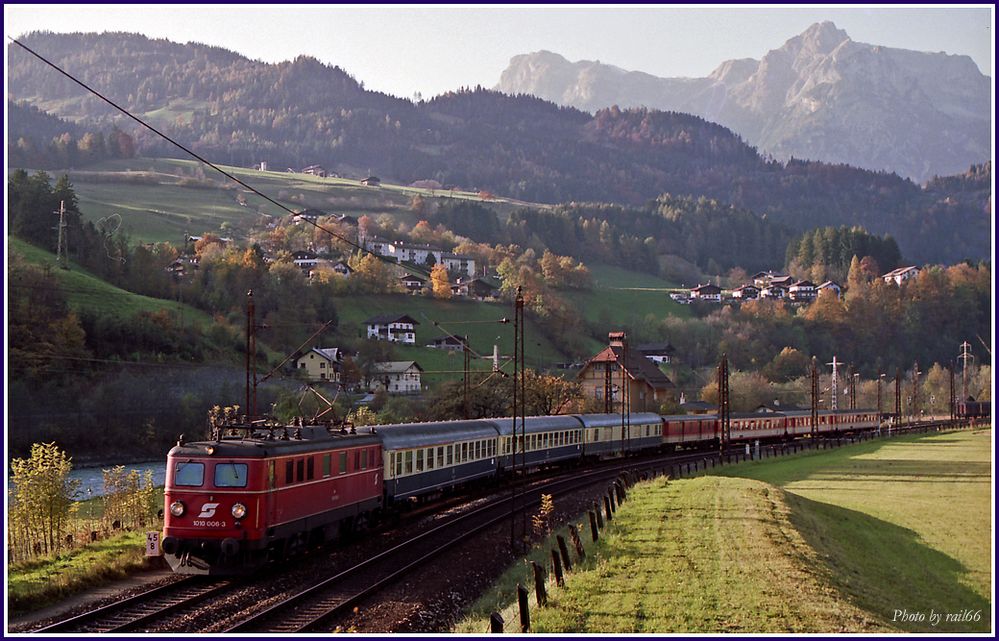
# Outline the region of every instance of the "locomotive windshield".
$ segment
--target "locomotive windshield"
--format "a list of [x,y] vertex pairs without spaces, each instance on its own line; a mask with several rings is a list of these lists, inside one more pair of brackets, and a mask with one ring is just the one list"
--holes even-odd
[[202,486],[204,479],[204,464],[199,462],[177,462],[175,467],[174,480],[174,485],[179,486]]
[[243,463],[216,463],[214,473],[214,483],[216,487],[245,487],[247,484],[247,464]]

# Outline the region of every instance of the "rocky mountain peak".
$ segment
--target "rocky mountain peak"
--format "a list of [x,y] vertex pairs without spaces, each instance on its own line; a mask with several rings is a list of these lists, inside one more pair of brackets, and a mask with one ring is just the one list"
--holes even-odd
[[637,71],[624,70],[594,61],[574,63],[551,51],[515,57],[496,88],[507,93],[530,93],[560,104],[593,111],[616,104],[690,113],[729,127],[757,148],[778,158],[797,158],[849,164],[869,169],[893,171],[920,181],[961,171],[990,157],[992,107],[989,80],[967,56],[907,50],[857,42],[831,21],[818,22],[757,59],[725,60],[706,78],[661,78]]

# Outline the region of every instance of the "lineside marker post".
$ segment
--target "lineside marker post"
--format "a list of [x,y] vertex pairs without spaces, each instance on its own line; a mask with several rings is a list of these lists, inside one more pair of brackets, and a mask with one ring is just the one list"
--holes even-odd
[[543,568],[536,562],[532,561],[532,565],[534,578],[536,596],[539,606],[544,606],[547,602],[547,595],[545,585],[545,573]]

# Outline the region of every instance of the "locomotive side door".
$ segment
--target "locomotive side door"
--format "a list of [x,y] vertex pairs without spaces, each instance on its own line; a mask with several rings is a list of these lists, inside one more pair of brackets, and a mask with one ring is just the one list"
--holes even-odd
[[265,497],[267,521],[269,525],[275,523],[277,518],[276,473],[276,463],[274,459],[267,460],[267,490]]

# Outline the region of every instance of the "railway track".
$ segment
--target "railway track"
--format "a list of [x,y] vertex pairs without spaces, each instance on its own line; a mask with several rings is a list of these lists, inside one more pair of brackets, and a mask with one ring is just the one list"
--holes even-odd
[[128,598],[47,626],[35,631],[41,633],[115,633],[135,631],[167,617],[174,616],[205,601],[225,593],[232,589],[234,582],[230,580],[212,580],[197,576],[192,576],[141,593]]
[[276,603],[227,629],[228,633],[268,632],[273,633],[305,633],[331,630],[336,619],[350,613],[354,607],[369,597],[471,537],[512,518],[510,502],[516,500],[517,513],[533,508],[540,503],[540,495],[545,492],[556,496],[581,490],[589,486],[608,483],[636,467],[649,469],[662,468],[666,461],[673,463],[705,459],[703,452],[641,462],[634,460],[592,471],[534,484],[515,499],[511,497],[501,498],[420,534],[333,576],[326,578],[280,602]]

